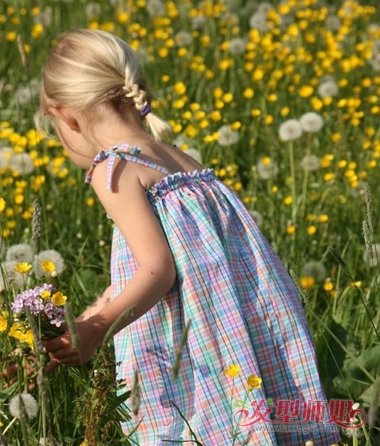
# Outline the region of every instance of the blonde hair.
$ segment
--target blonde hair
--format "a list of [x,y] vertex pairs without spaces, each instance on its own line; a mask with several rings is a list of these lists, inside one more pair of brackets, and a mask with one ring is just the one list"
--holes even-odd
[[171,131],[169,124],[150,111],[151,102],[153,98],[142,72],[137,53],[126,43],[119,38],[107,32],[99,30],[81,29],[75,31],[62,34],[51,52],[45,65],[40,93],[40,108],[35,117],[37,130],[46,131],[50,116],[48,108],[52,106],[64,106],[73,108],[79,111],[86,111],[99,103],[109,103],[118,112],[124,111],[123,104],[127,104],[129,109],[139,113],[146,123],[155,139],[160,140]]

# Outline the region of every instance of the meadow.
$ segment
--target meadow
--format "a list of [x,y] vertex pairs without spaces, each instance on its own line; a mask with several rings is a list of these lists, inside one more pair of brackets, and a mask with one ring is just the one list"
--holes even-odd
[[[353,420],[340,429],[344,445],[375,445],[380,443],[379,413],[380,397],[380,221],[380,12],[376,2],[296,0],[269,3],[237,0],[204,1],[118,0],[91,2],[84,0],[2,0],[0,12],[0,371],[16,365],[14,379],[0,374],[0,445],[54,445],[81,446],[130,444],[117,423],[126,417],[135,403],[132,388],[123,396],[115,380],[111,340],[104,346],[88,365],[78,368],[59,367],[47,376],[43,371],[44,359],[38,339],[40,329],[29,315],[22,321],[10,306],[19,292],[45,283],[54,284],[55,294],[48,294],[57,307],[67,307],[67,324],[108,286],[112,227],[90,187],[84,184],[84,172],[72,166],[55,136],[38,134],[34,126],[42,67],[58,33],[79,27],[107,30],[121,36],[140,53],[144,69],[156,96],[152,108],[170,123],[173,131],[172,142],[216,171],[217,176],[238,194],[297,283],[317,352],[320,374],[328,399],[350,400],[366,412],[366,422],[357,429]],[[28,395],[21,404],[17,396],[25,391]]]

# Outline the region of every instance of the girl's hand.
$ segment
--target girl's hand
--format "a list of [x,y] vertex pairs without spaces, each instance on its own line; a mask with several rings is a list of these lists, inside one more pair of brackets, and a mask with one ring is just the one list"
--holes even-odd
[[50,340],[42,341],[50,360],[45,369],[47,373],[53,370],[59,363],[70,366],[77,366],[82,365],[89,361],[103,340],[104,335],[100,325],[95,323],[90,319],[87,320],[75,322],[75,329],[79,347],[75,348],[69,331],[67,331],[62,335]]

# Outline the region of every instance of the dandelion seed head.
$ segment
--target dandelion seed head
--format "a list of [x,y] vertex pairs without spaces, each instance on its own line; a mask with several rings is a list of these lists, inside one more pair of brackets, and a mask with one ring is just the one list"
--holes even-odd
[[155,17],[163,16],[165,13],[165,8],[163,3],[159,0],[148,0],[146,5],[146,9],[148,13],[152,18]]
[[246,46],[246,42],[244,39],[238,38],[234,38],[230,40],[229,51],[232,55],[239,55],[244,54]]
[[340,18],[335,15],[329,15],[326,19],[325,23],[327,28],[332,31],[334,32],[339,30],[342,24],[341,23]]
[[[46,277],[51,277],[54,272],[59,276],[64,270],[65,266],[64,261],[61,255],[58,251],[50,249],[52,250],[48,250],[42,251],[35,257],[34,267],[34,271],[37,277],[45,276]],[[51,262],[55,268],[53,269],[49,269],[45,272],[41,264],[45,265],[49,264],[46,262]]]
[[2,147],[0,150],[0,169],[4,169],[8,167],[11,159],[14,153],[11,147]]
[[317,132],[321,130],[324,124],[324,120],[323,120],[322,116],[315,112],[307,112],[301,116],[299,120],[303,130],[306,132],[310,132],[313,133]]
[[33,261],[33,250],[31,246],[28,244],[23,243],[19,244],[13,245],[9,247],[6,253],[6,260],[9,261],[25,262],[30,263]]
[[268,25],[266,16],[261,13],[257,12],[251,16],[249,20],[249,24],[251,28],[257,29],[260,31],[265,32],[269,30],[269,26]]
[[302,134],[302,127],[299,121],[295,119],[289,119],[282,123],[279,128],[278,133],[280,140],[284,141],[285,142],[292,141],[298,139]]
[[334,79],[329,79],[320,83],[318,87],[317,91],[320,97],[324,98],[327,97],[333,97],[339,94],[339,90],[338,86]]
[[327,276],[327,272],[322,262],[318,261],[308,261],[303,267],[301,271],[302,275],[305,276],[312,276],[318,282],[322,282]]
[[237,143],[239,139],[239,132],[232,130],[230,126],[228,125],[224,125],[218,129],[218,143],[222,146],[229,146],[229,145]]
[[320,167],[320,159],[315,155],[305,155],[300,162],[301,167],[306,171],[314,171],[319,169]]
[[24,412],[26,415],[29,421],[36,417],[38,411],[38,407],[37,402],[31,394],[27,393],[23,393],[13,396],[9,403],[9,410],[12,416],[18,419],[22,419]]
[[0,271],[0,291],[4,291],[8,285],[12,288],[16,289],[21,288],[24,284],[24,275],[20,273],[16,270],[17,261],[6,261],[1,264]]
[[193,38],[191,34],[189,32],[182,30],[183,31],[179,31],[175,36],[175,41],[178,46],[185,47],[190,46],[193,42]]
[[273,161],[267,164],[260,160],[257,164],[257,172],[259,177],[266,180],[269,179],[273,178],[278,174],[279,170],[277,163]]
[[34,169],[33,162],[29,154],[25,153],[18,153],[20,154],[15,154],[11,159],[9,165],[12,170],[16,173],[23,175],[27,175],[33,172]]

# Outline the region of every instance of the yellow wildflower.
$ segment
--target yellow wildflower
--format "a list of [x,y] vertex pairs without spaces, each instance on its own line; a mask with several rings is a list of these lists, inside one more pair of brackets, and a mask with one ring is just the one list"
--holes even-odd
[[258,388],[261,387],[262,379],[258,376],[254,375],[250,375],[247,379],[248,391],[250,391],[254,389],[254,388]]
[[62,306],[66,303],[67,299],[67,296],[63,295],[63,293],[59,291],[55,293],[54,293],[52,297],[52,301],[54,305],[58,306]]
[[234,378],[240,375],[241,369],[239,365],[237,364],[231,364],[224,370],[224,374],[229,377]]
[[41,292],[40,296],[44,299],[49,299],[51,295],[51,292],[49,290],[45,290]]
[[6,206],[6,202],[5,202],[4,198],[0,198],[0,212],[3,212]]
[[56,271],[56,265],[50,260],[44,260],[40,262],[40,265],[43,271],[49,274],[54,273],[52,272]]
[[26,262],[18,262],[15,267],[15,271],[21,274],[25,274],[29,272],[32,268],[32,266],[30,263]]
[[0,315],[0,332],[4,332],[7,328],[7,320],[1,313]]

